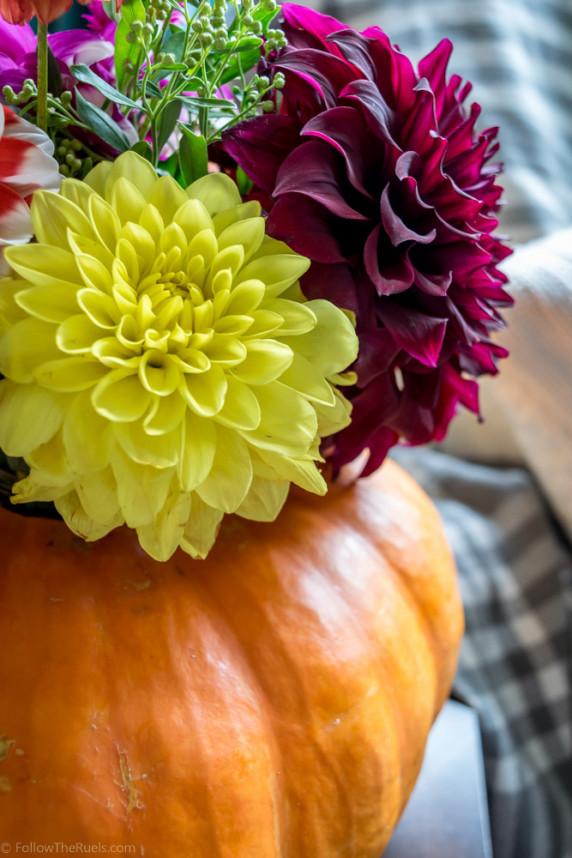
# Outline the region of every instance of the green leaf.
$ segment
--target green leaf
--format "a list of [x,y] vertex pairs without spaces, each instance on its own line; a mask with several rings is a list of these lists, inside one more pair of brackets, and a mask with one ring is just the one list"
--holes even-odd
[[162,93],[160,89],[151,81],[147,79],[146,86],[146,93],[147,97],[156,98],[162,98]]
[[178,63],[164,64],[163,63],[159,64],[153,65],[153,76],[156,72],[161,71],[160,79],[164,78],[168,76],[163,72],[187,71],[187,66],[182,63]]
[[180,141],[178,154],[179,158],[179,165],[184,187],[186,187],[199,178],[207,174],[208,170],[208,161],[207,144],[205,139],[202,135],[198,135],[194,133],[190,126],[180,123],[183,134]]
[[63,88],[61,73],[58,63],[51,49],[48,44],[48,90],[53,96],[57,98],[62,94]]
[[173,132],[181,111],[181,104],[179,98],[172,101],[168,102],[162,110],[159,117],[157,138],[158,150],[155,154],[158,157],[163,147]]
[[263,34],[265,36],[273,20],[277,15],[278,10],[270,11],[266,9],[259,3],[251,13],[254,20],[262,24]]
[[173,54],[177,63],[182,62],[185,39],[185,33],[182,31],[174,31],[167,39],[161,47],[161,51],[164,53],[168,53]]
[[220,80],[220,85],[223,85],[239,77],[241,72],[245,74],[257,66],[261,56],[260,46],[262,45],[262,40],[256,37],[246,37],[240,41],[228,61],[226,69]]
[[119,103],[132,109],[143,110],[142,106],[129,98],[101,78],[96,74],[85,64],[71,65],[70,69],[75,78],[81,82],[92,86],[113,103]]
[[145,8],[142,0],[124,0],[121,9],[121,19],[118,25],[115,37],[115,70],[118,87],[121,88],[125,77],[124,60],[129,59],[136,65],[139,57],[140,49],[137,44],[132,44],[127,41],[127,36],[131,29],[131,25],[136,19],[145,23]]
[[175,177],[178,171],[179,164],[177,155],[174,153],[165,160],[159,162],[159,166],[157,168],[157,172],[161,175],[168,174]]
[[187,96],[178,95],[178,100],[187,105],[193,108],[205,107],[210,108],[215,107],[221,109],[236,111],[236,106],[233,101],[221,98],[213,97]]
[[104,11],[109,19],[119,23],[120,15],[117,11],[116,6],[116,0],[103,0],[102,5]]
[[145,4],[140,0],[124,0],[121,7],[121,16],[122,20],[126,21],[130,26],[137,20],[145,23]]
[[254,186],[254,182],[251,180],[239,165],[236,172],[236,182],[240,192],[242,196],[246,196]]
[[127,151],[130,147],[130,143],[126,135],[113,119],[104,111],[87,101],[75,87],[76,105],[77,112],[81,121],[91,129],[96,135],[113,148],[121,152]]
[[132,151],[140,155],[147,160],[152,164],[154,164],[154,161],[152,148],[148,141],[142,139],[132,146],[130,151]]

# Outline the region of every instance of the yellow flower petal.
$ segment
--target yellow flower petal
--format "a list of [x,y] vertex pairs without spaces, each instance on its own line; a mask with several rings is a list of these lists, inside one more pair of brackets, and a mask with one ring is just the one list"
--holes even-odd
[[174,223],[180,227],[187,238],[188,241],[192,240],[198,233],[204,230],[213,231],[213,222],[204,204],[199,199],[187,199],[178,209],[174,217]]
[[257,429],[244,434],[250,444],[287,455],[296,457],[306,454],[317,432],[317,419],[315,409],[299,394],[277,381],[256,388],[256,393],[261,409],[261,420]]
[[46,245],[34,244],[12,246],[5,249],[5,257],[13,269],[22,277],[35,285],[53,287],[60,289],[69,288],[73,291],[83,284],[74,255],[67,250]]
[[261,409],[258,399],[248,385],[228,374],[227,379],[227,390],[224,405],[215,418],[217,422],[229,427],[247,430],[253,430],[259,426],[261,418]]
[[[357,357],[358,343],[353,326],[344,312],[326,300],[310,300],[307,305],[316,316],[318,323],[317,327],[296,339],[296,352],[305,358],[326,377],[342,371],[350,365]],[[329,337],[324,337],[324,331],[330,331]]]
[[68,229],[82,234],[93,239],[93,231],[90,222],[80,207],[73,202],[60,195],[45,191],[37,191],[32,197],[31,215],[36,237],[39,243],[65,247],[68,241],[67,236]]
[[234,368],[233,373],[238,379],[248,384],[259,386],[264,386],[278,378],[292,363],[293,351],[289,346],[276,340],[266,339],[250,340],[246,342],[246,356],[242,363]]
[[179,545],[191,513],[192,498],[190,493],[179,492],[174,479],[163,507],[158,514],[150,524],[138,527],[137,532],[141,546],[150,556],[159,561],[166,561],[172,555]]
[[166,434],[177,428],[185,416],[186,410],[186,405],[179,393],[174,393],[166,397],[158,397],[152,403],[148,413],[143,422],[146,434]]
[[221,510],[215,509],[204,503],[195,492],[192,496],[191,511],[181,541],[181,548],[194,558],[203,558],[207,556],[215,541],[223,514]]
[[94,410],[91,400],[91,393],[87,391],[74,398],[65,415],[63,426],[63,442],[71,470],[75,474],[84,474],[102,470],[108,465],[114,441],[111,424]]
[[180,369],[168,354],[163,354],[155,349],[148,349],[144,354],[139,363],[139,376],[141,383],[146,390],[158,396],[170,396],[179,386],[181,382],[181,373]]
[[156,469],[167,469],[177,465],[180,457],[183,431],[182,423],[172,430],[163,434],[148,434],[140,422],[136,421],[127,423],[115,423],[113,429],[114,437],[132,461],[141,465],[149,465]]
[[111,529],[123,523],[123,518],[117,498],[117,485],[111,467],[84,475],[75,482],[75,488],[80,504],[88,518]]
[[12,327],[8,329],[0,341],[0,372],[14,381],[22,383],[27,383],[33,380],[34,374],[38,367],[45,363],[61,357],[56,341],[56,326],[32,317],[18,322]]
[[261,309],[274,313],[282,317],[283,321],[280,328],[279,336],[296,336],[311,331],[317,326],[318,322],[317,318],[308,303],[300,303],[282,298],[265,299],[261,306]]
[[160,213],[166,224],[172,222],[177,212],[186,202],[188,198],[185,192],[171,176],[163,176],[157,179],[153,187],[147,196],[148,202],[155,206]]
[[250,279],[261,279],[266,285],[266,296],[275,297],[281,294],[300,278],[309,269],[310,261],[303,257],[293,254],[270,254],[255,257],[243,267],[235,282],[239,284]]
[[287,498],[290,485],[289,480],[269,480],[254,476],[247,496],[235,512],[245,518],[257,521],[274,521],[280,512]]
[[113,253],[115,250],[116,244],[121,228],[121,224],[119,219],[113,208],[103,199],[98,194],[92,194],[89,199],[89,213],[90,221],[100,241]]
[[239,435],[223,427],[217,427],[217,441],[215,454],[212,466],[207,478],[196,490],[200,497],[207,505],[227,513],[235,512],[243,501],[250,487],[253,474],[251,458],[247,445]]
[[132,528],[136,528],[147,525],[153,522],[159,514],[166,501],[174,474],[174,469],[169,468],[161,469],[150,467],[142,467],[132,460],[130,456],[121,450],[116,450],[112,457],[111,466],[117,486],[117,498],[119,507],[127,525]]
[[123,174],[113,184],[110,196],[110,203],[117,214],[122,224],[131,221],[137,222],[145,207],[146,203],[145,197],[139,190],[137,185],[130,181]]
[[69,473],[70,468],[62,438],[62,433],[60,429],[50,440],[27,455],[27,462],[34,470],[42,472],[42,481],[45,485],[65,487],[69,484],[70,477]]
[[213,365],[205,372],[186,376],[182,379],[179,391],[190,407],[195,413],[203,417],[212,417],[220,411],[224,403],[228,381],[226,375],[219,366]]
[[280,376],[281,383],[303,394],[306,398],[327,406],[332,406],[336,403],[332,387],[317,368],[305,358],[296,352],[290,365]]
[[261,206],[259,202],[251,199],[250,201],[219,210],[217,214],[213,216],[213,224],[216,235],[220,235],[224,230],[232,224],[242,220],[250,219],[261,215]]
[[[110,161],[102,161],[91,170],[84,179],[85,184],[92,189],[99,195],[105,199],[105,186],[107,178],[110,175],[113,165]],[[63,181],[62,186],[63,187],[67,186],[67,182]],[[87,203],[89,206],[89,199]]]
[[84,509],[76,491],[73,491],[55,500],[56,508],[70,529],[78,536],[87,541],[95,541],[105,536],[122,522],[121,518],[111,520],[105,523],[100,523],[91,518]]
[[7,456],[24,456],[50,440],[62,424],[64,414],[62,401],[60,397],[33,384],[23,385],[5,379],[0,382],[0,446]]
[[217,441],[217,433],[215,425],[210,420],[204,419],[188,411],[185,421],[182,448],[182,453],[179,460],[179,479],[182,490],[189,492],[193,490],[206,479],[211,469],[215,453]]
[[100,415],[114,422],[130,422],[140,419],[145,413],[152,399],[152,395],[142,387],[139,377],[135,375],[128,369],[119,369],[110,371],[106,369],[106,373],[92,392],[92,402],[95,409]]
[[36,381],[42,386],[54,391],[73,393],[91,388],[96,385],[101,378],[107,374],[108,369],[89,356],[77,356],[64,358],[43,363],[35,372]]
[[260,469],[255,465],[255,472],[261,472],[269,477],[274,474],[285,480],[289,481],[314,494],[323,495],[327,492],[327,485],[314,460],[309,456],[304,458],[286,457],[271,450],[259,449],[257,453],[261,461],[266,465],[266,469]]
[[211,173],[197,180],[188,187],[186,192],[188,197],[200,200],[212,218],[221,212],[239,205],[241,201],[240,194],[236,185],[228,176],[222,173]]
[[265,234],[264,222],[262,218],[258,217],[237,221],[231,224],[218,235],[218,243],[220,251],[235,246],[240,246],[244,248],[244,259],[247,261],[259,248],[264,238]]
[[[105,177],[98,177],[99,181],[96,190],[110,202],[113,198],[115,185],[119,180],[124,179],[139,190],[145,198],[148,198],[158,180],[157,174],[151,164],[135,152],[128,152],[111,163],[107,162]],[[98,168],[89,174],[85,181],[88,181]]]
[[79,315],[69,315],[58,327],[56,337],[57,347],[62,351],[68,354],[77,354],[89,352],[97,341],[101,336],[102,332],[101,328],[93,322],[89,316]]
[[50,322],[63,322],[79,310],[77,295],[78,287],[67,288],[61,286],[57,289],[53,286],[37,286],[30,289],[24,289],[15,294],[15,300],[19,306],[32,316]]

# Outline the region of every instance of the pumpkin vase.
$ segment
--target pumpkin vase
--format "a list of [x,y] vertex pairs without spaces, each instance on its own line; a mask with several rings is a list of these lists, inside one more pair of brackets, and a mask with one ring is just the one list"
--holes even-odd
[[163,564],[144,555],[133,532],[123,527],[97,543],[83,544],[61,521],[20,516],[2,510],[0,717],[0,837],[15,853],[18,844],[83,844],[83,849],[163,858],[380,858],[417,778],[429,729],[450,690],[462,628],[462,614],[453,562],[437,512],[416,483],[389,460],[375,475],[351,485],[334,484],[325,499],[294,491],[275,524],[228,518],[208,559],[194,561],[180,551]]

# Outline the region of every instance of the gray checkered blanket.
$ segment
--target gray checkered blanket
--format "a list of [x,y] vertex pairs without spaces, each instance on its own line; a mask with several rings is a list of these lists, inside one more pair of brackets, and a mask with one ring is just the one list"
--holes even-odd
[[[572,573],[571,530],[572,502],[563,486],[572,486],[572,369],[568,325],[548,356],[551,333],[557,334],[558,307],[555,316],[538,321],[545,324],[543,354],[548,369],[535,380],[529,363],[519,379],[521,398],[547,387],[561,410],[559,417],[544,415],[542,405],[521,412],[526,446],[523,464],[510,467],[463,459],[434,449],[399,449],[394,454],[437,502],[457,561],[466,614],[466,632],[453,694],[477,709],[482,731],[493,842],[494,858],[572,858],[572,750],[570,693]],[[502,231],[511,235],[516,245],[572,226],[572,0],[335,0],[308,0],[308,4],[359,28],[378,24],[415,61],[427,53],[445,36],[455,45],[449,70],[473,82],[473,98],[482,105],[484,127],[499,124],[507,204],[501,218]],[[564,239],[564,254],[568,253],[569,276],[558,280],[572,320],[572,229]],[[536,458],[543,453],[553,470],[547,475]],[[557,501],[550,497],[550,485],[558,480],[561,487]],[[559,369],[558,390],[548,367]],[[546,265],[550,266],[553,245],[547,244]],[[534,322],[525,337],[534,340]],[[533,442],[537,425],[539,444]],[[510,404],[519,407],[517,395]]]
[[572,576],[572,557],[531,474],[525,469],[492,467],[470,462],[430,449],[399,449],[394,456],[425,488],[438,505],[457,562],[466,619],[466,628],[453,695],[477,710],[482,731],[494,853],[494,858],[569,858],[572,854],[572,766],[569,687],[570,631],[570,600]]

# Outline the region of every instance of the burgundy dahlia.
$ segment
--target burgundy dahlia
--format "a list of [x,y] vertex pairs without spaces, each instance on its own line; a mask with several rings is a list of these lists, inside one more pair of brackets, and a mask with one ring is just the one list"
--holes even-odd
[[511,252],[493,234],[502,190],[494,181],[502,166],[489,161],[498,150],[495,127],[478,134],[474,127],[481,108],[463,106],[471,88],[454,75],[447,79],[446,67],[453,46],[445,39],[419,63],[418,73],[378,27],[358,32],[329,17],[292,4],[282,5],[283,27],[290,43],[270,65],[287,77],[280,112],[246,121],[224,134],[224,148],[248,174],[268,201],[270,233],[314,261],[301,285],[308,298],[323,297],[355,313],[360,343],[356,384],[346,392],[354,403],[352,425],[331,439],[328,454],[336,470],[367,448],[369,456],[364,475],[378,467],[390,447],[401,440],[415,445],[443,437],[459,403],[478,414],[478,387],[474,377],[497,372],[496,360],[507,352],[490,341],[489,332],[504,325],[496,308],[512,302],[502,287],[507,279],[495,266]]

